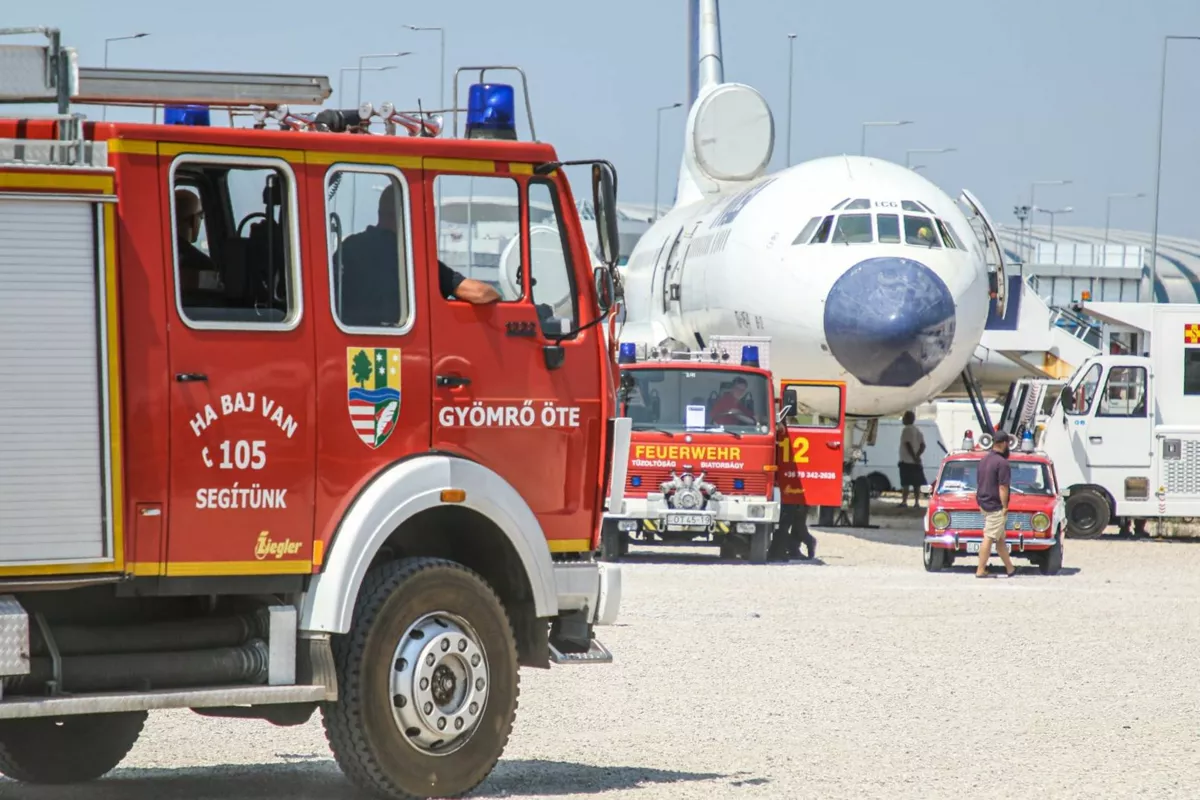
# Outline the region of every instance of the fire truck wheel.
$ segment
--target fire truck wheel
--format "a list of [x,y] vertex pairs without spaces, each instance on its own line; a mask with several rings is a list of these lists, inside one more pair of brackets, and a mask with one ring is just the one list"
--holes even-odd
[[334,636],[333,649],[338,678],[339,700],[322,706],[326,735],[341,770],[359,787],[387,798],[450,797],[470,791],[487,777],[504,751],[514,722],[519,694],[517,652],[509,618],[495,593],[476,573],[455,562],[431,558],[406,558],[380,565],[366,574],[358,597],[351,630],[343,636]]
[[128,712],[17,719],[0,721],[0,772],[14,780],[36,784],[73,784],[98,779],[116,767],[128,753],[140,735],[148,712]]
[[870,483],[866,477],[860,477],[855,479],[852,485],[851,516],[852,527],[864,528],[870,525],[870,504],[871,496]]
[[941,571],[946,565],[946,558],[947,550],[940,548],[933,548],[927,541],[923,546],[923,561],[925,570],[930,572]]
[[606,526],[601,532],[600,560],[608,562],[616,562],[628,553],[628,535],[614,527]]
[[1085,488],[1074,492],[1068,496],[1065,502],[1065,511],[1069,535],[1073,538],[1089,539],[1099,537],[1108,526],[1111,519],[1111,511],[1107,499],[1095,490]]
[[768,555],[771,532],[771,527],[766,525],[758,525],[754,533],[750,535],[749,562],[756,564],[766,564],[768,560]]
[[835,519],[835,514],[838,509],[833,506],[818,506],[818,516],[817,525],[823,527],[833,527]]

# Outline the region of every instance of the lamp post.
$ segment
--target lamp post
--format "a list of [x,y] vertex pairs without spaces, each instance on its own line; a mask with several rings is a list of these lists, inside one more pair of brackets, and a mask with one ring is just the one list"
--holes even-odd
[[414,31],[435,31],[439,32],[440,40],[440,62],[439,85],[439,110],[445,113],[446,109],[444,92],[446,83],[445,66],[445,29],[437,26],[418,26],[406,24],[402,27]]
[[915,170],[921,167],[911,167],[911,155],[915,153],[934,154],[946,153],[951,152],[955,152],[957,148],[951,147],[945,147],[941,148],[919,148],[906,150],[906,157],[905,166]]
[[[339,79],[338,102],[342,103],[344,95],[344,81],[346,73],[352,71],[360,71],[360,67],[346,67],[339,70],[340,75]],[[388,71],[396,68],[396,65],[387,65],[379,67],[369,67],[361,68],[361,71]]]
[[787,36],[789,42],[788,49],[789,56],[788,63],[788,87],[787,120],[786,162],[785,166],[791,166],[792,162],[791,158],[793,107],[794,50],[794,43],[796,38],[796,34],[790,32]]
[[[109,46],[110,42],[137,39],[148,36],[150,34],[142,32],[131,35],[107,38],[104,40],[105,44],[104,53],[104,68],[107,69],[109,65]],[[102,120],[106,120],[107,104],[102,107]]]
[[1049,215],[1051,220],[1050,225],[1050,231],[1049,238],[1053,244],[1053,239],[1055,218],[1057,214],[1071,213],[1074,208],[1069,206],[1059,209],[1047,209],[1034,206],[1032,210]]
[[656,221],[659,217],[659,191],[660,159],[661,125],[661,116],[663,111],[674,109],[682,106],[681,101],[673,104],[660,107],[656,109],[656,137],[654,179],[654,218]]
[[362,80],[363,62],[368,59],[391,58],[397,58],[412,54],[411,51],[400,52],[381,54],[370,54],[360,55],[358,59],[358,82],[356,102],[356,106],[361,106],[362,100]]
[[[1029,208],[1036,210],[1036,203],[1035,194],[1037,186],[1064,185],[1072,184],[1072,180],[1043,180],[1031,182],[1031,190]],[[1029,238],[1028,243],[1030,255],[1030,263],[1034,262],[1034,224],[1031,217],[1029,229]]]
[[913,124],[910,120],[901,120],[899,121],[879,121],[863,122],[861,139],[860,154],[865,156],[866,138],[866,132],[868,127],[894,126],[899,126]]
[[[1140,198],[1145,197],[1145,192],[1131,193],[1127,192],[1125,193],[1110,193],[1106,199],[1106,218],[1104,242],[1105,249],[1109,241],[1110,220],[1111,212],[1111,201],[1115,198]],[[1105,262],[1106,260],[1106,248],[1105,250]]]
[[1185,40],[1200,41],[1200,36],[1174,35],[1166,35],[1163,41],[1163,46],[1160,89],[1160,104],[1158,120],[1156,159],[1156,167],[1152,237],[1151,248],[1151,281],[1149,297],[1153,298],[1154,288],[1157,283],[1157,249],[1160,191],[1163,129],[1168,46],[1171,40]]

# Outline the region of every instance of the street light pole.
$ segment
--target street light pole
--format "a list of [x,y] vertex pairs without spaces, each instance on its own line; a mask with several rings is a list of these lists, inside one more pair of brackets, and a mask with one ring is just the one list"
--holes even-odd
[[[1031,182],[1031,190],[1029,207],[1034,210],[1037,210],[1035,194],[1036,186],[1063,185],[1067,185],[1073,182],[1069,179],[1065,180],[1044,180]],[[1030,263],[1034,263],[1034,222],[1031,216],[1028,237],[1028,244],[1030,256]]]
[[862,122],[862,128],[860,154],[865,156],[866,138],[866,133],[867,127],[884,126],[899,126],[912,124],[912,121],[906,120],[898,121],[884,121]]
[[370,54],[360,55],[358,61],[358,82],[356,102],[357,107],[362,105],[362,83],[363,61],[367,59],[388,58],[397,58],[411,54],[410,51],[381,54]]
[[915,170],[920,167],[915,168],[910,166],[911,162],[911,155],[915,153],[936,154],[952,152],[956,151],[956,147],[945,147],[941,148],[919,148],[906,150],[906,157],[905,166]]
[[1106,199],[1106,217],[1104,243],[1105,249],[1105,262],[1106,260],[1106,250],[1109,240],[1110,221],[1111,211],[1111,201],[1115,198],[1140,198],[1145,197],[1145,192],[1131,193],[1128,192],[1124,193],[1110,193]]
[[786,158],[786,166],[790,167],[792,163],[791,156],[793,111],[794,46],[796,34],[790,32],[788,35],[789,45],[788,50],[789,54],[788,69],[788,92],[787,115],[788,122],[787,129]]
[[[351,71],[360,71],[360,67],[346,67],[339,70],[340,75],[339,78],[338,101],[339,104],[343,103],[344,95],[344,85],[345,73]],[[362,71],[388,71],[396,68],[396,65],[387,65],[379,67],[369,67],[361,68]],[[345,108],[344,104],[342,107]]]
[[446,76],[445,71],[445,29],[437,26],[418,26],[405,24],[404,27],[413,31],[438,31],[440,36],[440,62],[439,95],[439,111],[446,112],[445,95]]
[[1151,280],[1149,297],[1153,298],[1158,275],[1157,270],[1157,248],[1160,194],[1162,149],[1168,45],[1171,40],[1200,40],[1200,36],[1168,35],[1164,37],[1162,59],[1160,86],[1160,104],[1158,120],[1156,159],[1156,169],[1151,250]]
[[[131,35],[107,38],[104,40],[105,44],[104,51],[104,68],[107,69],[109,65],[109,46],[110,42],[137,39],[148,36],[150,34],[142,32]],[[107,105],[102,105],[102,120],[106,120],[107,109]]]
[[1070,213],[1073,211],[1073,207],[1069,206],[1059,209],[1046,209],[1035,206],[1032,210],[1048,214],[1051,220],[1050,225],[1050,239],[1053,244],[1053,236],[1055,220],[1056,215],[1062,213]]
[[659,199],[660,155],[661,129],[661,116],[663,111],[669,110],[680,107],[682,103],[678,102],[671,105],[663,106],[656,109],[656,136],[655,157],[654,180],[654,218],[656,221],[659,217]]

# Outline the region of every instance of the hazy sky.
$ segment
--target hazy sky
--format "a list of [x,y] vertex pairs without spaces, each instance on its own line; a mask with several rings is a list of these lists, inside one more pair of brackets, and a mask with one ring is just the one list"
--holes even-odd
[[[1075,208],[1057,224],[1103,226],[1107,192],[1145,191],[1144,200],[1113,200],[1113,227],[1151,229],[1161,38],[1165,33],[1200,35],[1200,3],[1195,0],[928,0],[920,4],[878,0],[820,4],[782,0],[726,0],[722,7],[726,80],[748,83],[764,93],[776,118],[775,167],[785,163],[788,33],[796,33],[792,160],[859,150],[862,120],[911,119],[915,125],[868,130],[868,153],[903,163],[906,148],[957,147],[957,153],[912,156],[929,177],[955,196],[964,185],[979,195],[999,223],[1013,223],[1012,206],[1028,199],[1031,180],[1072,179],[1072,186],[1039,188],[1038,205]],[[447,86],[455,65],[518,64],[527,71],[538,134],[567,158],[608,157],[618,166],[620,200],[652,202],[656,107],[684,99],[686,0],[610,0],[604,4],[539,0],[445,0],[423,3],[348,0],[332,3],[297,0],[287,4],[218,0],[182,7],[156,0],[51,0],[47,5],[20,3],[21,17],[6,12],[4,25],[57,25],[88,67],[102,64],[105,38],[147,30],[149,37],[110,44],[110,66],[320,73],[329,75],[337,91],[339,68],[356,66],[359,54],[414,50],[391,72],[364,72],[364,99],[414,105],[418,94],[427,107],[438,99],[438,35],[403,30],[404,23],[447,27]],[[1160,228],[1163,233],[1200,237],[1200,218],[1193,195],[1200,172],[1200,42],[1176,41],[1169,59]],[[661,191],[664,202],[671,198],[682,144],[683,109],[663,113]],[[146,111],[110,112],[110,118],[148,119]],[[355,73],[347,73],[348,105],[353,105]]]

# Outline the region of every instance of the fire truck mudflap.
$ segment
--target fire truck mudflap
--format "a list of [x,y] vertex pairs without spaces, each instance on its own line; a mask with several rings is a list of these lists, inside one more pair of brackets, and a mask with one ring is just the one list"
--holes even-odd
[[[615,410],[616,364],[601,327],[617,302],[615,172],[607,162],[590,162],[602,264],[593,270],[568,182],[550,145],[516,140],[511,86],[474,84],[465,142],[441,139],[442,118],[383,107],[301,114],[292,107],[320,104],[331,92],[324,76],[242,75],[232,84],[203,73],[84,69],[55,29],[20,29],[0,34],[46,34],[48,47],[0,44],[0,102],[56,101],[59,113],[47,118],[0,119],[0,773],[26,783],[73,783],[98,778],[117,766],[137,741],[149,710],[187,707],[201,714],[301,725],[319,708],[334,757],[353,784],[388,798],[455,796],[478,786],[502,755],[515,718],[519,668],[613,661],[593,631],[616,620],[621,598],[620,570],[594,558],[606,494],[618,499],[629,448],[628,424]],[[568,210],[538,228],[538,255],[560,246],[554,259],[532,261],[527,223],[515,222],[510,257],[493,273],[441,293],[442,262],[472,251],[462,235],[437,237],[434,199],[456,180],[511,183],[514,220],[534,201]],[[368,277],[344,268],[343,229],[384,232],[403,268]],[[91,123],[69,110],[73,102],[164,106],[168,124]],[[255,129],[209,127],[209,108],[253,110]],[[354,222],[358,180],[380,208]],[[477,306],[490,290],[507,296]],[[369,310],[380,295],[395,305]],[[388,135],[365,136],[373,122]]]

